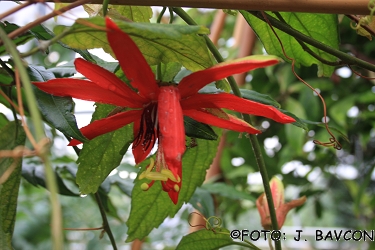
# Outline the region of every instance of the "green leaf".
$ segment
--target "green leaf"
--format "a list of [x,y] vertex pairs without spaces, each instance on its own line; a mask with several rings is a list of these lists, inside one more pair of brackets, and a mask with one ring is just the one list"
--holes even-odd
[[198,187],[188,203],[192,204],[195,209],[200,212],[203,216],[207,218],[211,216],[214,216],[215,212],[215,210],[213,198],[210,192],[199,187]]
[[[242,89],[240,89],[243,98],[246,99],[253,101],[280,108],[281,106],[278,102],[271,97],[265,94],[260,93],[252,90]],[[201,93],[212,94],[225,92],[211,85],[208,85],[204,87],[198,92]]]
[[[124,127],[112,132],[104,134],[89,141],[84,144],[77,161],[79,165],[77,173],[77,183],[80,188],[80,192],[84,194],[95,193],[101,184],[106,178],[112,170],[119,166],[125,152],[120,152],[126,143],[129,145],[133,139],[133,134],[132,125],[126,125]],[[102,104],[97,104],[97,107],[93,115],[92,121],[106,117],[114,108],[114,106]]]
[[333,119],[334,119],[337,124],[344,128],[348,127],[346,120],[347,116],[347,112],[350,108],[354,106],[355,102],[358,97],[358,95],[353,93],[353,94],[346,97],[345,98],[338,101],[330,107],[328,115],[329,116]]
[[185,116],[184,118],[185,134],[190,137],[208,140],[217,140],[218,136],[210,126],[206,124],[198,122],[193,119],[189,117]]
[[75,69],[74,60],[66,63],[52,68],[48,68],[47,70],[55,75],[56,78],[70,77],[77,73],[77,70]]
[[[152,18],[152,8],[148,6],[138,6],[108,5],[107,15],[113,19],[118,19],[126,21],[141,22],[150,22],[150,18]],[[103,16],[103,4],[83,4],[84,9],[89,15],[91,17],[99,16]]]
[[273,106],[277,108],[280,108],[281,106],[278,102],[269,96],[252,90],[242,89],[240,89],[240,91],[242,95],[243,98],[264,104]]
[[225,197],[233,199],[254,201],[257,199],[251,195],[247,192],[237,190],[236,188],[227,184],[223,183],[204,183],[201,188],[208,191],[213,194],[219,195]]
[[199,250],[207,250],[218,249],[229,245],[236,244],[229,235],[229,231],[221,233],[215,232],[211,230],[200,230],[195,232],[194,232],[184,236],[178,245],[176,250],[186,250],[197,249],[197,246],[199,246]]
[[286,134],[288,141],[288,146],[290,146],[292,148],[296,155],[302,155],[303,151],[303,147],[305,140],[305,135],[304,131],[299,128],[295,126],[292,126],[292,124],[285,124],[285,128]]
[[[22,158],[17,159],[16,161],[12,158],[4,158],[0,158],[0,180],[4,177],[4,173],[8,174],[6,171],[12,171],[10,175],[3,183],[0,183],[0,249],[12,249],[11,243],[16,217],[16,213],[18,193],[20,181],[21,173]],[[19,146],[24,145],[26,137],[21,125],[16,121],[8,123],[8,124],[0,130],[0,150],[12,150]],[[9,168],[12,168],[15,167],[13,171]]]
[[[48,122],[54,126],[57,129],[66,135],[72,137],[81,141],[87,141],[87,139],[83,136],[78,128],[75,117],[73,113],[74,105],[72,98],[68,97],[59,97],[48,94],[34,87],[34,92],[37,99],[39,109]],[[33,66],[29,65],[28,71],[31,81],[38,81],[43,82],[54,78],[54,75],[43,67],[39,66]]]
[[153,13],[152,12],[152,8],[149,6],[135,6],[115,5],[109,5],[108,9],[108,15],[113,18],[118,19],[122,19],[122,17],[126,17],[125,18],[134,22],[149,22],[152,17]]
[[[46,183],[46,179],[44,169],[41,162],[37,161],[25,161],[22,167],[22,177],[28,181],[30,183],[35,186],[40,186],[47,189]],[[73,171],[69,171],[67,166],[64,166],[60,167],[54,167],[54,171],[59,194],[67,196],[71,196],[75,197],[80,195],[76,193],[75,193],[66,186],[61,176],[61,173],[67,170],[71,173]]]
[[[161,80],[164,82],[173,82],[173,81],[175,77],[181,70],[182,65],[180,63],[172,62],[171,63],[163,64],[161,64]],[[155,69],[154,73],[155,71],[156,73],[156,66],[151,68]]]
[[[297,13],[293,12],[280,12],[280,14],[286,22],[288,24],[293,28],[306,35],[318,41],[337,49],[339,44],[337,20],[337,15],[329,14]],[[303,65],[308,67],[314,64],[318,65],[318,76],[331,76],[335,69],[334,67],[324,64],[312,56],[303,49],[296,39],[285,33],[277,29],[274,29],[281,40],[286,53],[290,57],[295,59],[296,66]],[[245,11],[240,11],[247,21],[257,34],[264,46],[268,54],[275,55],[282,57],[284,60],[289,61],[284,55],[281,49],[279,42],[267,23],[262,21]],[[309,45],[307,45],[313,52],[322,58],[335,63],[336,57],[324,52]],[[275,14],[267,13],[271,15],[275,17]]]
[[309,130],[309,129],[306,124],[305,120],[301,119],[292,113],[288,111],[280,109],[279,109],[281,112],[289,116],[294,118],[296,121],[293,123],[291,124],[293,125],[301,128],[308,132]]
[[[29,32],[26,32],[21,35],[17,36],[16,38],[11,41],[13,41],[15,45],[21,45],[25,43],[31,39],[34,38],[33,34]],[[4,21],[6,22],[0,22],[0,27],[8,34],[20,28],[18,25]],[[0,55],[5,53],[6,51],[5,46],[3,45],[1,46],[0,47]]]
[[[178,62],[188,69],[194,71],[207,68],[213,65],[204,40],[199,34],[207,34],[208,30],[206,28],[198,26],[174,25],[123,22],[117,21],[117,25],[133,39],[150,65],[156,65],[161,62],[166,64],[170,62]],[[103,48],[107,52],[113,54],[106,37],[106,33],[100,30],[84,25],[85,23],[97,26],[104,27],[104,19],[100,17],[85,19],[78,19],[74,25],[70,27],[62,26],[56,26],[54,30],[58,35],[68,30],[68,35],[62,39],[63,42],[72,47],[79,49]]]
[[[177,205],[174,205],[166,192],[162,191],[161,183],[157,180],[150,189],[146,191],[142,191],[141,184],[148,181],[137,179],[132,193],[131,210],[129,218],[127,222],[128,230],[128,237],[126,241],[130,242],[136,239],[142,239],[148,235],[152,230],[153,228],[157,228],[164,220],[168,216],[173,217],[178,211],[184,203],[190,200],[196,189],[196,188],[202,184],[205,178],[206,172],[216,154],[218,144],[218,140],[216,141],[203,140],[197,139],[197,146],[189,149],[185,152],[182,163],[183,167],[182,181],[182,185]],[[144,165],[140,172],[140,173],[144,171]],[[216,132],[221,130],[215,129]]]

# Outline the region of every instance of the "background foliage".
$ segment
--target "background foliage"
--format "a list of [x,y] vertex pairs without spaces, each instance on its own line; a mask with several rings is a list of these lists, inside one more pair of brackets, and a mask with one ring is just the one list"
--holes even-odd
[[[144,239],[145,248],[167,248],[192,249],[196,239],[206,240],[206,250],[224,246],[230,239],[221,235],[212,240],[207,230],[179,241],[189,231],[188,216],[194,207],[207,217],[215,215],[223,219],[223,227],[233,229],[261,229],[259,216],[254,205],[256,199],[263,191],[257,166],[247,137],[239,138],[238,133],[225,131],[225,145],[220,161],[222,173],[216,183],[208,182],[199,187],[214,156],[219,140],[196,140],[197,146],[188,150],[183,161],[183,176],[189,179],[183,185],[180,201],[177,206],[172,206],[167,195],[158,185],[146,192],[141,191],[139,182],[133,183],[139,170],[128,159],[126,151],[132,141],[132,127],[128,126],[85,143],[78,156],[72,151],[60,151],[63,134],[77,138],[81,136],[73,115],[74,101],[69,98],[58,98],[35,91],[47,134],[51,140],[51,159],[59,190],[62,207],[64,228],[97,228],[103,224],[96,201],[98,195],[109,218],[109,224],[119,247],[128,247],[134,239]],[[328,66],[305,52],[295,39],[277,30],[288,55],[297,61],[295,71],[325,98],[330,125],[344,148],[340,150],[313,145],[313,140],[328,141],[329,136],[322,125],[323,107],[318,97],[293,75],[290,63],[285,62],[275,66],[250,72],[243,88],[265,94],[300,119],[298,126],[277,124],[258,117],[253,119],[254,126],[263,128],[264,132],[258,135],[269,176],[279,175],[286,187],[286,199],[293,199],[306,194],[308,202],[288,219],[285,226],[304,227],[336,227],[371,230],[375,228],[374,199],[375,133],[375,81],[359,77],[344,65]],[[172,79],[182,64],[187,70],[194,71],[214,65],[214,61],[203,39],[214,18],[215,12],[192,9],[187,12],[199,26],[188,26],[175,14],[172,25],[146,24],[151,20],[154,24],[157,11],[148,7],[110,6],[108,16],[134,21],[120,26],[132,36],[151,66],[161,63],[171,75],[164,77]],[[10,178],[0,186],[0,247],[8,247],[12,228],[15,223],[12,245],[14,249],[51,249],[50,212],[45,176],[41,160],[36,157],[25,157]],[[84,8],[92,18],[68,26],[58,25],[51,30],[40,24],[12,41],[18,46],[27,42],[35,49],[36,39],[49,40],[60,35],[63,39],[49,47],[42,53],[36,53],[27,58],[30,80],[47,79],[71,76],[76,73],[72,62],[76,52],[86,59],[103,66],[126,80],[117,63],[109,63],[91,53],[89,49],[100,47],[111,54],[104,32],[94,27],[104,25],[100,6],[88,5]],[[375,45],[365,37],[358,35],[350,26],[348,17],[332,15],[281,13],[286,23],[305,34],[328,45],[373,63]],[[259,37],[254,54],[268,53],[284,57],[279,44],[266,24],[247,12],[241,12]],[[63,237],[69,249],[104,249],[111,245],[106,235],[101,239],[100,231],[72,231],[66,230]],[[25,135],[13,116],[0,113],[0,150],[11,149],[24,144]],[[0,72],[1,90],[18,105],[13,79],[14,61],[8,57],[2,57]],[[236,17],[228,15],[218,45],[219,52],[227,58],[236,58],[237,50],[231,46]],[[93,120],[106,116],[114,107],[97,104]],[[1,22],[1,28],[10,33],[19,27],[9,22]],[[21,179],[16,220],[13,219],[17,185]],[[0,166],[0,176],[8,168],[12,161],[3,157]],[[313,48],[320,57],[330,61],[337,61],[336,57]],[[50,62],[44,58],[53,52],[59,52],[59,61]],[[360,74],[373,76],[373,72],[354,67]],[[8,101],[0,95],[0,103],[5,107],[12,109]],[[372,249],[374,242],[354,246],[359,249],[363,246]],[[3,44],[0,48],[1,56],[7,55]],[[29,115],[29,106],[24,105],[25,113]],[[32,148],[30,142],[26,141],[26,146]],[[69,63],[60,65],[61,60]]]

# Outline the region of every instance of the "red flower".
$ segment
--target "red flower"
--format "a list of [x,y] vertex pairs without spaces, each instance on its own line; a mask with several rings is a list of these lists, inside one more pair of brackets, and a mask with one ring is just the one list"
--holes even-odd
[[[288,212],[295,207],[303,205],[306,201],[306,197],[304,196],[292,201],[285,203],[284,194],[284,187],[282,182],[277,177],[273,177],[270,182],[270,187],[277,218],[279,231],[283,225],[286,218]],[[267,200],[264,193],[259,196],[256,202],[256,205],[261,218],[261,223],[264,229],[268,230],[272,229],[272,224]]]
[[[93,122],[80,130],[87,139],[92,139],[98,136],[120,128],[134,122],[134,140],[132,149],[136,163],[140,163],[147,157],[158,138],[159,147],[155,166],[152,160],[146,171],[140,175],[140,179],[145,178],[151,180],[150,186],[146,184],[141,187],[147,190],[155,180],[160,180],[164,191],[168,192],[171,199],[176,204],[178,200],[178,195],[181,185],[182,171],[181,160],[185,150],[185,135],[183,119],[183,114],[200,122],[240,132],[253,133],[260,133],[260,131],[243,121],[231,115],[224,113],[221,108],[231,109],[242,113],[253,114],[270,118],[278,122],[285,123],[294,122],[294,119],[280,112],[274,107],[243,99],[227,93],[211,94],[198,94],[199,90],[209,83],[237,73],[241,73],[257,68],[275,64],[279,61],[274,58],[269,59],[259,58],[255,59],[247,58],[227,63],[222,63],[210,68],[193,73],[183,79],[178,85],[162,83],[158,84],[151,69],[136,45],[129,36],[118,28],[114,22],[107,18],[106,23],[108,41],[121,67],[133,88],[138,91],[134,91],[112,73],[96,65],[81,59],[76,59],[75,64],[77,71],[84,75],[88,80],[72,79],[54,79],[47,82],[38,82],[34,83],[37,87],[46,92],[59,96],[66,96],[129,108],[125,111]],[[82,143],[74,139],[68,144],[72,146]]]

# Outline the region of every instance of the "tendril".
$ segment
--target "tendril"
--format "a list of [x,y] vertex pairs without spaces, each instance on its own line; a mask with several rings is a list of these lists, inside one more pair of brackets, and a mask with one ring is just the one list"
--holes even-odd
[[[218,217],[214,216],[209,217],[208,219],[206,218],[201,214],[197,212],[193,212],[191,213],[190,213],[188,218],[188,222],[191,227],[203,227],[207,230],[212,231],[215,233],[216,233],[216,229],[220,229],[222,224],[222,219]],[[197,214],[199,216],[206,222],[204,226],[203,224],[192,225],[190,221],[193,214]],[[209,222],[211,221],[212,223]]]
[[338,140],[336,138],[331,131],[328,126],[327,115],[326,104],[324,99],[317,90],[310,85],[298,75],[295,71],[295,59],[288,56],[285,51],[284,47],[281,40],[274,29],[264,12],[261,12],[261,13],[263,17],[276,37],[281,47],[283,53],[285,57],[291,61],[292,71],[295,76],[299,80],[308,87],[320,98],[323,105],[324,121],[325,128],[331,137],[329,138],[329,142],[325,142],[325,143],[321,142],[318,140],[312,140],[315,144],[327,147],[332,147],[338,150],[342,149],[342,147]]

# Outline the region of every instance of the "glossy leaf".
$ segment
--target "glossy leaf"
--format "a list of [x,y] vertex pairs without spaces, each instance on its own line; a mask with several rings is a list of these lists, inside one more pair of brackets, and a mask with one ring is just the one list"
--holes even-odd
[[[334,48],[337,49],[339,44],[337,22],[337,15],[329,14],[322,14],[287,12],[280,12],[280,14],[286,22],[288,24],[293,28],[310,37]],[[335,69],[335,67],[324,64],[312,56],[303,49],[296,39],[285,33],[277,29],[274,29],[281,40],[287,55],[295,59],[297,67],[298,65],[310,66],[314,64],[318,65],[318,76],[330,77]],[[276,37],[269,27],[269,25],[245,11],[240,11],[247,21],[257,34],[264,46],[268,54],[275,55],[282,57],[284,60],[289,61],[284,55],[281,49],[281,47]],[[323,59],[334,62],[336,61],[336,57],[319,50],[314,47],[307,45],[310,49]],[[268,13],[273,16],[276,15]]]
[[[264,94],[251,90],[244,89],[240,89],[243,98],[257,102],[273,106],[279,108],[281,106],[278,102],[268,95]],[[220,90],[215,87],[208,85],[200,90],[199,93],[211,93],[209,94],[216,93],[221,93],[226,91],[224,91]]]
[[[190,70],[195,71],[212,66],[212,62],[203,38],[196,34],[207,34],[208,29],[198,26],[169,25],[140,23],[120,22],[115,23],[124,31],[131,36],[132,40],[136,43],[147,61],[151,65],[156,65],[160,63],[178,62]],[[104,20],[100,17],[86,19],[80,19],[74,25],[69,28],[69,35],[65,36],[62,41],[72,47],[79,49],[83,49],[102,48],[113,55],[107,40],[105,32],[87,26],[92,25],[100,27],[104,27]],[[66,31],[67,27],[63,26],[57,26],[54,30],[57,34]]]
[[189,149],[185,153],[182,163],[183,167],[182,181],[182,185],[177,205],[174,205],[166,192],[162,191],[161,182],[156,182],[148,191],[142,191],[141,184],[145,182],[144,180],[140,181],[136,178],[136,183],[133,189],[132,195],[131,212],[127,224],[129,228],[127,242],[137,239],[142,239],[148,235],[153,229],[158,227],[163,222],[165,218],[169,216],[173,217],[178,211],[184,203],[190,200],[196,189],[196,187],[201,185],[205,179],[206,171],[209,167],[216,153],[216,148],[219,140],[215,141],[201,140],[197,139],[197,146]]
[[[16,163],[15,167],[4,183],[0,183],[0,249],[13,249],[11,243],[15,223],[16,215],[18,192],[20,183],[22,159],[23,158],[17,159],[17,163],[13,158],[4,158],[0,158],[0,180],[4,175],[9,173],[5,172],[10,169]],[[18,146],[24,145],[26,137],[22,127],[18,121],[9,123],[0,130],[0,150],[12,150]]]
[[[77,174],[77,183],[80,188],[80,192],[84,194],[92,193],[96,192],[101,184],[106,178],[112,170],[116,168],[121,162],[123,155],[122,149],[125,144],[133,139],[133,131],[131,125],[127,125],[113,132],[107,133],[93,139],[85,143],[84,144],[79,156],[77,163],[79,164]],[[97,107],[93,115],[92,121],[105,117],[112,111],[114,107],[110,105],[97,104]]]
[[185,116],[184,118],[185,134],[190,137],[195,138],[209,140],[217,140],[218,136],[210,126],[206,124],[198,122],[193,119],[189,117]]
[[[87,140],[81,133],[77,126],[75,117],[73,113],[74,105],[72,98],[68,97],[59,97],[48,94],[34,87],[34,92],[36,96],[39,108],[41,112],[48,122],[54,126],[57,129],[66,135],[72,137],[81,141],[85,141]],[[31,81],[36,81],[43,82],[54,78],[54,75],[50,72],[39,66],[29,66],[28,70]]]

